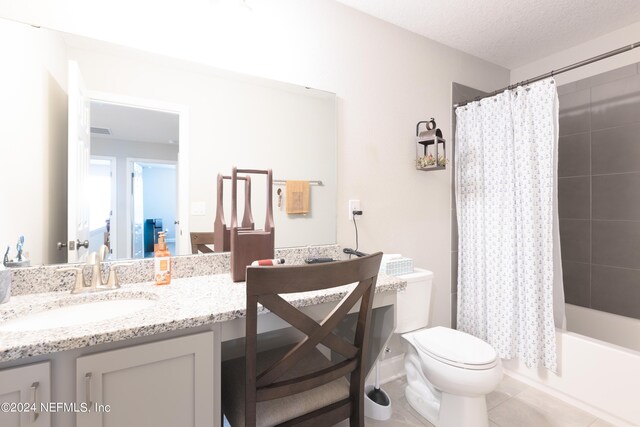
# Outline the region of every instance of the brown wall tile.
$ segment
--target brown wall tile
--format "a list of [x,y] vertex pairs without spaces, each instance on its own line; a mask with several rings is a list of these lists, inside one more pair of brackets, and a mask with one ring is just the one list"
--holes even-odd
[[590,92],[588,89],[559,95],[559,103],[560,107],[559,116],[559,132],[560,136],[589,131],[589,114]]
[[612,313],[635,318],[640,319],[640,270],[635,270],[593,265],[592,270],[592,300],[591,304],[592,308]]
[[635,63],[627,66],[622,67],[587,78],[575,82],[575,89],[578,90],[586,89],[608,83],[637,74],[637,67]]
[[591,152],[592,174],[602,174],[632,172],[640,172],[640,124],[633,124],[610,129],[591,132]]
[[601,265],[640,269],[640,222],[636,221],[610,221],[592,220],[592,263]]
[[560,224],[561,252],[562,260],[586,263],[590,263],[590,248],[591,246],[590,233],[591,224],[589,220],[567,220],[561,219]]
[[590,146],[590,134],[587,132],[564,136],[559,138],[559,144],[558,177],[569,177],[574,176],[589,175],[591,171]]
[[640,220],[640,173],[623,173],[625,174],[603,175],[592,176],[592,219],[620,220]]
[[557,87],[557,91],[558,95],[565,95],[577,91],[577,86],[576,82],[570,82],[572,83],[567,83],[563,85],[561,85]]
[[563,269],[563,278],[565,297],[565,301],[568,303],[585,307],[590,307],[590,264],[586,263],[578,263],[566,261],[563,261],[562,265]]
[[640,123],[640,75],[633,76],[591,88],[591,130],[605,129],[628,124]]
[[559,178],[558,183],[559,213],[561,219],[590,219],[590,177]]
[[618,314],[640,318],[640,64],[633,64],[559,87],[560,111],[560,130],[558,175],[561,246],[563,262],[563,273],[566,302]]

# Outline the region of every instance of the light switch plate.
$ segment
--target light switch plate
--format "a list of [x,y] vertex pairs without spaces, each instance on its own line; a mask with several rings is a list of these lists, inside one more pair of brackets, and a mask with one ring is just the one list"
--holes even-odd
[[202,201],[203,202],[192,202],[191,205],[191,215],[196,216],[202,216],[206,215],[206,203]]

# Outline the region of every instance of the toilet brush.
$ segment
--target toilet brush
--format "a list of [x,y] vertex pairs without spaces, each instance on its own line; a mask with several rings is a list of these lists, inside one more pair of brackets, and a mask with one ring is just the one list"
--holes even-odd
[[388,397],[386,393],[380,389],[379,380],[379,362],[377,359],[376,364],[376,370],[375,383],[374,388],[367,393],[368,398],[372,401],[379,405],[384,406],[388,406],[390,402]]
[[[376,359],[375,366],[375,381],[374,385],[369,385],[365,386],[364,406],[365,406],[365,416],[373,419],[382,421],[389,420],[392,414],[392,404],[388,395],[384,390],[380,388],[380,361]],[[385,348],[384,353],[389,352],[389,348]]]

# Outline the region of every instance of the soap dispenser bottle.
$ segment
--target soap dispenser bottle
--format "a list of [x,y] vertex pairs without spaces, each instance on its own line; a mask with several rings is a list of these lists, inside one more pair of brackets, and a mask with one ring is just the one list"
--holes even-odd
[[155,246],[154,257],[154,276],[156,285],[166,285],[170,283],[171,279],[171,255],[167,247],[165,240],[166,232],[158,232],[158,242]]

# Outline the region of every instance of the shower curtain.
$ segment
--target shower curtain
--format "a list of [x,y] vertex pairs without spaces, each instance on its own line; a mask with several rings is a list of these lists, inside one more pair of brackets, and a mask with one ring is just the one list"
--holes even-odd
[[[562,277],[560,260],[557,205],[558,99],[554,79],[547,79],[527,86],[514,89],[456,109],[456,192],[459,247],[457,328],[489,342],[503,359],[518,358],[529,367],[541,365],[556,372],[556,352],[554,308],[563,310]],[[562,313],[556,313],[557,320],[563,319]]]

